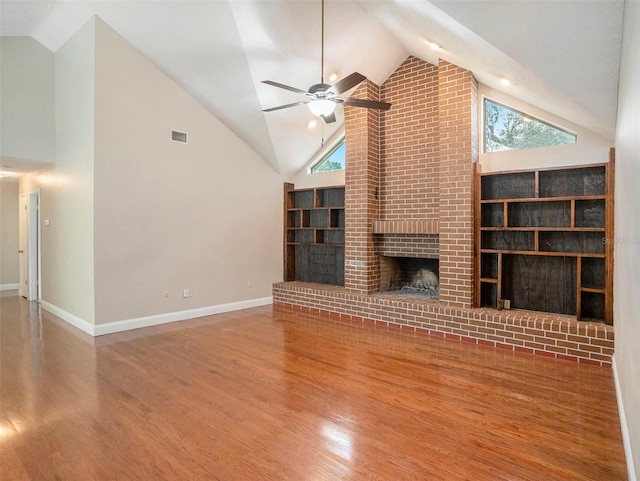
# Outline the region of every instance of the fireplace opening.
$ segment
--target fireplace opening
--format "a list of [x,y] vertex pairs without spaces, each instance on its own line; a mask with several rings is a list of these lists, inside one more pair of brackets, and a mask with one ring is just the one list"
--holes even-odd
[[389,294],[426,299],[439,299],[439,261],[437,259],[380,256],[380,291]]

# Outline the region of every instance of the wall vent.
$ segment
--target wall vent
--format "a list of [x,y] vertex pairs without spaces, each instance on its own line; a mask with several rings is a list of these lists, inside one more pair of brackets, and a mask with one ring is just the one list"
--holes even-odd
[[171,133],[171,140],[174,141],[183,143],[187,143],[187,135],[186,133],[172,130]]

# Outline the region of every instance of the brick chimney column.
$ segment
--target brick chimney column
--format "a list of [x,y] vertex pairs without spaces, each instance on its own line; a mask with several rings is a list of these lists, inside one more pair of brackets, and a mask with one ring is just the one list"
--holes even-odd
[[439,92],[439,192],[440,290],[440,300],[454,307],[470,308],[473,302],[474,240],[473,203],[473,164],[478,161],[477,88],[477,83],[470,72],[440,59],[438,72]]
[[[345,182],[345,288],[362,293],[371,293],[379,291],[379,260],[376,252],[372,229],[372,222],[378,219],[379,213],[378,188],[379,184],[379,160],[380,153],[379,122],[380,114],[377,110],[346,106],[345,112],[346,161]],[[372,100],[379,100],[379,87],[366,79],[354,93],[354,97]]]

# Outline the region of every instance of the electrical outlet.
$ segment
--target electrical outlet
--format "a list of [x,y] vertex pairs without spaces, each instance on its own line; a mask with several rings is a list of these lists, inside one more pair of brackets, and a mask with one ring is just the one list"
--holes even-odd
[[164,292],[164,297],[167,298],[169,297],[169,289],[165,289]]
[[183,297],[185,298],[192,297],[193,295],[193,290],[189,288],[185,288],[183,291]]
[[250,288],[252,287],[252,282],[253,281],[249,280],[247,282],[247,287]]
[[504,301],[504,308],[505,310],[509,310],[510,308],[510,300],[506,299]]

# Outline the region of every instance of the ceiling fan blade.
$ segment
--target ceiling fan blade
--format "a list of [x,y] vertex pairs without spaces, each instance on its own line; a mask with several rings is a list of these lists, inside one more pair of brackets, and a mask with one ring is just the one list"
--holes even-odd
[[265,80],[261,82],[265,84],[266,84],[283,89],[302,94],[307,94],[308,92],[297,88],[295,87],[288,86],[280,83],[268,80]]
[[366,77],[359,73],[355,72],[342,79],[332,86],[326,91],[335,94],[333,95],[338,95],[351,89],[366,79]]
[[267,109],[261,110],[264,112],[269,112],[288,108],[300,105],[309,103],[311,100],[303,100],[305,101],[301,101],[294,103],[283,105]]
[[336,122],[336,118],[335,113],[331,113],[331,114],[323,116],[324,121],[328,124],[331,123]]
[[377,109],[382,110],[387,110],[391,107],[390,103],[368,100],[364,99],[352,98],[345,98],[343,104],[346,106],[351,106],[369,108]]

